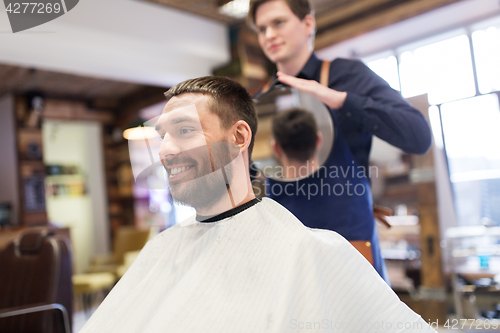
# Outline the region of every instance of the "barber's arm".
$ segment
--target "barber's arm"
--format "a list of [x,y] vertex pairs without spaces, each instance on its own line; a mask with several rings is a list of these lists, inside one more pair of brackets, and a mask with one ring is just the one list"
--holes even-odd
[[297,78],[293,76],[288,75],[281,72],[277,72],[278,79],[283,83],[288,85],[299,90],[312,94],[324,103],[331,109],[340,109],[343,105],[346,98],[347,94],[346,92],[342,92],[332,89],[322,85],[318,82],[314,80],[309,80]]
[[430,130],[426,120],[421,113],[406,102],[397,91],[393,90],[387,83],[360,61],[350,62],[349,86],[356,87],[357,93],[351,92],[342,92],[328,88],[313,80],[306,80],[293,77],[279,72],[278,77],[280,81],[291,86],[314,95],[332,109],[339,109],[339,117],[347,117],[367,131],[387,142],[409,153],[423,154],[428,150],[432,142]]

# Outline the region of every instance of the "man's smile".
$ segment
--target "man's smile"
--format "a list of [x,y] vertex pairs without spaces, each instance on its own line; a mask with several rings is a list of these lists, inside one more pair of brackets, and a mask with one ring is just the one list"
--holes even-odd
[[178,164],[176,165],[169,165],[165,166],[165,168],[169,176],[169,181],[173,181],[182,179],[183,178],[191,172],[194,166],[195,165],[189,164]]

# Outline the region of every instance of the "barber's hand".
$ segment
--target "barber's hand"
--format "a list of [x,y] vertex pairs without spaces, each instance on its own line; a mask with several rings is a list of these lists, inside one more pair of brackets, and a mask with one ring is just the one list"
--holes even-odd
[[278,71],[277,74],[279,81],[292,87],[305,92],[312,94],[324,103],[331,109],[340,109],[343,105],[345,101],[347,94],[346,92],[340,92],[322,85],[318,82],[314,80],[309,80],[297,78],[283,73]]

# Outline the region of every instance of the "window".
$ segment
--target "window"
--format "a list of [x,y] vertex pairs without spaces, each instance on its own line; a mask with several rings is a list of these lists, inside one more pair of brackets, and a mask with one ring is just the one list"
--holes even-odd
[[377,57],[374,60],[373,57],[363,60],[370,69],[386,81],[394,89],[400,91],[400,84],[399,79],[397,59],[394,55],[390,55],[383,57]]
[[448,162],[451,183],[459,225],[479,225],[485,223],[500,223],[500,162],[500,116],[499,99],[500,83],[500,17],[493,17],[487,20],[425,39],[371,56],[362,59],[372,70],[384,79],[395,89],[400,90],[403,96],[407,98],[428,93],[429,105],[429,117],[436,147],[440,149],[444,148]]
[[479,93],[484,94],[500,90],[500,34],[499,27],[493,26],[486,29],[474,31],[472,37],[477,74]]
[[498,97],[495,93],[448,103],[441,105],[441,116],[445,147],[448,160],[451,181],[454,194],[459,225],[476,225],[491,220],[500,222],[500,163],[500,111]]
[[410,97],[427,93],[431,105],[474,96],[476,92],[472,65],[470,48],[468,35],[461,35],[417,48],[412,51],[405,51],[400,56],[400,64],[399,69],[401,82],[402,94],[405,97]]

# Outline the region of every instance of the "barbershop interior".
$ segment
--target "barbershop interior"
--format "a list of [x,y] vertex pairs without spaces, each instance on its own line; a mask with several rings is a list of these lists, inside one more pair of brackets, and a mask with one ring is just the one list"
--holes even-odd
[[[282,195],[269,192],[267,178],[280,177],[272,169],[277,165],[272,119],[282,105],[300,105],[313,113],[323,138],[318,163],[324,164],[339,141],[337,118],[332,118],[329,109],[318,98],[308,99],[284,84],[261,94],[273,79],[276,68],[261,49],[257,33],[248,22],[249,0],[176,1],[172,0],[81,1],[54,20],[13,34],[6,8],[0,5],[0,115],[0,332],[2,321],[28,327],[37,321],[51,324],[27,332],[78,332],[133,263],[147,242],[163,231],[197,214],[195,210],[172,199],[157,152],[161,142],[154,127],[167,101],[164,92],[184,80],[210,75],[230,77],[240,83],[255,99],[258,121],[252,158],[258,174],[252,183],[257,198]],[[500,2],[496,0],[312,0],[315,10],[314,52],[319,59],[331,60],[341,58],[361,61],[423,115],[433,140],[425,154],[413,154],[391,145],[374,133],[366,171],[374,207],[375,228],[390,287],[404,303],[438,331],[500,331]],[[53,247],[49,255],[41,255],[45,246]]]

